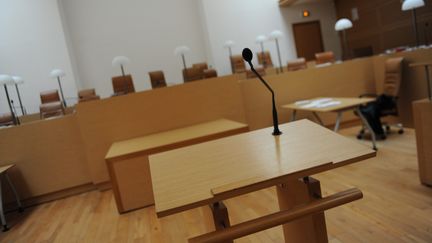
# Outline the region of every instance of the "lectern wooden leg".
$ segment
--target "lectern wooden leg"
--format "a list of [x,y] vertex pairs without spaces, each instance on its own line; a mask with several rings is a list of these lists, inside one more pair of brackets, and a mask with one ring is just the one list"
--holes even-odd
[[[316,243],[328,242],[324,212],[299,219],[290,223],[283,225],[284,236],[287,243],[289,242]],[[308,179],[300,180],[290,181],[281,185],[277,186],[277,192],[280,210],[287,210],[303,204],[308,203],[321,198],[320,182],[312,178],[306,178]]]
[[[218,202],[211,205],[210,206],[211,212],[212,210],[213,219],[216,231],[221,230],[227,228],[231,226],[230,223],[229,218],[228,211],[226,207],[223,202]],[[233,243],[233,241],[225,241],[227,242],[222,242],[225,243]]]

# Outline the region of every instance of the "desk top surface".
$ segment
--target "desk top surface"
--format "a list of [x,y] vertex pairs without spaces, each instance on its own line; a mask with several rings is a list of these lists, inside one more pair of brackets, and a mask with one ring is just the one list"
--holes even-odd
[[0,168],[0,174],[2,174],[11,168],[15,166],[14,164],[10,164],[12,165],[8,165],[2,166]]
[[367,104],[376,100],[375,98],[352,98],[322,97],[312,99],[300,101],[290,104],[281,106],[283,108],[297,110],[303,110],[317,112],[335,112],[339,111],[353,108],[363,104]]
[[410,67],[414,67],[425,66],[432,66],[432,61],[428,61],[430,62],[423,62],[413,63],[409,64]]
[[350,139],[346,138],[308,120],[303,120],[279,126],[284,134],[278,137],[271,136],[272,128],[268,128],[225,138],[187,147],[149,156],[156,210],[159,217],[165,216],[208,204],[282,183],[287,180],[300,178],[373,157],[377,154],[368,147]]
[[248,125],[241,123],[225,119],[220,119],[212,121],[198,124],[182,128],[167,131],[148,135],[141,137],[131,139],[113,143],[104,159],[111,159],[135,153],[140,152],[144,152],[161,146],[168,145],[184,141],[203,137],[239,129],[244,129],[248,127]]

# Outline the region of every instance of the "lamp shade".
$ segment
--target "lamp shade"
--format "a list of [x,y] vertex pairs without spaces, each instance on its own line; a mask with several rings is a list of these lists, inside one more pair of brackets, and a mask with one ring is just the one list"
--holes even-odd
[[9,85],[14,84],[14,82],[13,78],[9,75],[3,75],[5,74],[1,75],[0,76],[0,85]]
[[60,69],[55,69],[50,72],[50,77],[55,78],[64,77],[66,75],[64,71]]
[[348,19],[346,18],[342,18],[337,21],[335,25],[335,29],[336,31],[340,31],[352,28],[353,26],[352,22]]
[[268,40],[268,38],[264,35],[260,35],[256,37],[256,42],[258,43],[262,43]]
[[190,48],[186,46],[179,46],[175,48],[174,53],[176,55],[181,55],[186,53],[190,51]]
[[406,11],[411,10],[425,6],[425,4],[423,0],[404,0],[404,1],[402,5],[402,11]]
[[270,33],[270,38],[274,40],[274,39],[278,39],[282,37],[283,35],[283,33],[282,32],[278,30],[275,30]]
[[225,42],[224,47],[227,48],[231,47],[235,45],[235,42],[231,40],[229,40]]
[[122,56],[117,56],[113,58],[112,62],[112,66],[115,67],[122,66],[127,64],[130,63],[130,59],[128,57]]
[[24,79],[22,77],[16,76],[11,77],[13,78],[14,82],[14,83],[18,85],[19,84],[23,84],[24,83]]

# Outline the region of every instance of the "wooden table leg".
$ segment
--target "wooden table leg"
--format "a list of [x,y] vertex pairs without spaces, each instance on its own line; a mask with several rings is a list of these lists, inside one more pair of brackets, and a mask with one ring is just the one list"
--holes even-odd
[[[211,205],[210,206],[211,212],[212,210],[213,219],[216,231],[221,230],[227,228],[231,226],[230,223],[229,218],[228,211],[226,207],[223,202],[218,202]],[[233,241],[225,241],[227,242],[222,242],[225,243],[233,243]]]
[[[328,242],[324,212],[299,219],[290,223],[283,225],[283,227],[285,242],[291,242],[295,243],[299,242],[306,243],[317,243]],[[305,203],[311,202],[320,198],[321,198],[321,190],[319,181],[309,177],[302,180],[289,181],[281,185],[277,186],[277,192],[280,210],[285,210],[290,209]]]

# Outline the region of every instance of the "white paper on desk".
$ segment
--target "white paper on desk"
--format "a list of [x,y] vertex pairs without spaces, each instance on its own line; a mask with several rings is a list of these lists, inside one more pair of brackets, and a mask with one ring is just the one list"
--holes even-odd
[[311,108],[318,107],[320,104],[332,101],[332,99],[330,98],[321,98],[323,99],[312,100],[314,101],[309,101],[309,103],[304,105],[299,105],[303,108]]
[[331,102],[322,103],[317,106],[318,108],[322,108],[336,106],[341,104],[341,102],[339,101],[329,101]]
[[314,100],[307,104],[300,107],[305,108],[322,108],[334,106],[340,105],[341,103],[340,101],[336,101],[330,98],[321,98],[323,99]]

